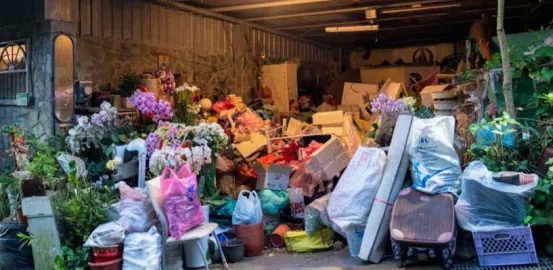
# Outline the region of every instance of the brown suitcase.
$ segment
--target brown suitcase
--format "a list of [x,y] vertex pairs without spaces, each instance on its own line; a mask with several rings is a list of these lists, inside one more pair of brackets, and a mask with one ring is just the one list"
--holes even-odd
[[432,195],[420,192],[412,188],[406,188],[401,191],[394,205],[390,225],[390,232],[392,243],[392,247],[395,259],[399,267],[404,267],[406,264],[406,260],[416,256],[420,258],[422,254],[429,259],[441,259],[442,265],[444,269],[453,269],[453,263],[452,259],[456,244],[456,228],[453,196],[450,194],[440,194]]

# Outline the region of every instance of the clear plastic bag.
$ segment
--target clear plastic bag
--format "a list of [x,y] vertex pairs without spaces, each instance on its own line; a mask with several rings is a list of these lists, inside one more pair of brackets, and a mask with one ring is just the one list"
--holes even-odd
[[456,194],[458,193],[460,185],[460,176],[462,172],[459,159],[453,145],[454,141],[455,119],[450,116],[438,116],[433,118],[427,119],[414,118],[411,127],[409,154],[411,166],[410,169],[414,183],[413,187],[419,191],[431,194],[450,192]]
[[257,224],[261,222],[263,215],[262,210],[261,203],[257,194],[255,191],[250,191],[242,190],[239,194],[237,202],[233,213],[232,220],[232,225]]
[[197,192],[197,184],[196,175],[191,172],[188,165],[184,164],[179,171],[178,175],[169,167],[165,168],[161,176],[161,191],[163,199],[163,207],[169,223],[169,231],[171,236],[177,239],[181,237],[186,232],[198,225],[204,222],[204,218],[199,198]]
[[305,219],[305,230],[308,235],[321,230],[327,227],[331,227],[332,225],[327,212],[327,207],[330,197],[332,193],[330,193],[312,202],[306,207],[304,221]]
[[134,270],[139,269],[156,270],[160,269],[161,258],[162,254],[162,238],[153,225],[147,232],[141,233],[133,233],[128,235],[125,240],[123,255],[123,270]]
[[463,173],[462,178],[462,192],[460,197],[455,206],[456,217],[461,228],[470,232],[493,231],[500,230],[514,227],[522,225],[525,217],[528,200],[532,195],[535,188],[539,180],[537,175],[533,175],[533,181],[524,185],[513,185],[500,182],[493,179],[493,173],[489,171],[483,163],[479,161],[475,161],[470,163]]
[[119,182],[119,189],[121,197],[120,208],[120,216],[118,223],[125,228],[126,232],[144,232],[150,228],[153,224],[153,218],[154,212],[152,204],[146,194],[139,188],[134,189],[130,187],[124,182]]
[[348,226],[366,224],[370,210],[381,181],[386,161],[386,154],[382,150],[375,148],[360,147],[355,153],[347,168],[340,179],[328,203],[327,211],[331,222],[343,232]]
[[125,228],[116,222],[110,222],[99,225],[91,234],[84,245],[84,247],[90,247],[94,248],[101,247],[107,247],[122,244],[125,239]]

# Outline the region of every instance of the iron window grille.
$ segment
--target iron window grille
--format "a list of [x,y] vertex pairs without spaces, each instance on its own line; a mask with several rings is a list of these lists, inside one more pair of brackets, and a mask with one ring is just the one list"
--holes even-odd
[[29,44],[28,40],[14,40],[16,41],[0,42],[0,105],[15,105],[26,106],[28,101],[30,89],[30,76],[29,67],[30,63],[29,58]]

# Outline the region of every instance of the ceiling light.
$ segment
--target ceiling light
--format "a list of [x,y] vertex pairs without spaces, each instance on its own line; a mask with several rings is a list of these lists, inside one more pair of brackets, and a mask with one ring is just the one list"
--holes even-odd
[[376,9],[369,9],[365,11],[366,17],[367,20],[376,19],[377,17],[377,13]]
[[381,11],[381,14],[391,14],[407,12],[421,11],[423,10],[442,9],[455,7],[459,7],[461,6],[460,2],[455,4],[438,5],[426,6],[418,5],[414,5],[410,8],[402,9],[394,9]]
[[329,33],[346,32],[354,32],[371,31],[375,31],[379,30],[379,25],[356,25],[354,26],[347,26],[331,27],[327,27],[325,28],[325,32]]

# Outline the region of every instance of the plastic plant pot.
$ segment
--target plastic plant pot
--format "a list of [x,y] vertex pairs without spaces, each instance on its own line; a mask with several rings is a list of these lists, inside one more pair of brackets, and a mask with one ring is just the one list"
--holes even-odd
[[241,261],[244,257],[245,243],[243,240],[237,239],[233,239],[235,240],[230,240],[226,241],[221,244],[223,252],[227,261],[231,263],[233,263]]
[[122,267],[122,258],[119,258],[119,259],[111,261],[101,263],[97,263],[89,262],[88,264],[91,270],[120,270]]

